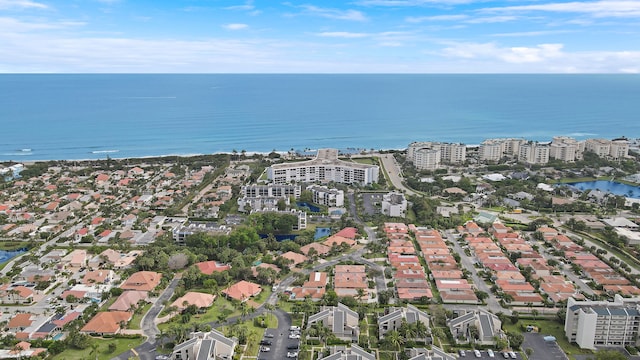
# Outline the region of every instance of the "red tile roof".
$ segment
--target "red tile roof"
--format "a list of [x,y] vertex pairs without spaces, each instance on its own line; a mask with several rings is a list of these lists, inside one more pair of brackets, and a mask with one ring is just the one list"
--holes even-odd
[[98,312],[81,330],[82,332],[89,333],[112,334],[117,334],[120,330],[120,322],[127,322],[132,318],[132,313],[120,311],[110,311],[108,312]]
[[120,287],[125,290],[131,290],[150,291],[154,289],[159,284],[163,274],[149,271],[141,271],[131,275]]
[[210,275],[215,272],[219,272],[223,271],[228,270],[232,267],[231,266],[227,264],[222,264],[218,262],[214,261],[207,261],[203,262],[200,262],[195,264],[198,268],[203,274]]
[[243,280],[235,284],[222,291],[225,295],[234,299],[241,301],[247,301],[250,297],[258,295],[262,290],[260,285],[250,282]]

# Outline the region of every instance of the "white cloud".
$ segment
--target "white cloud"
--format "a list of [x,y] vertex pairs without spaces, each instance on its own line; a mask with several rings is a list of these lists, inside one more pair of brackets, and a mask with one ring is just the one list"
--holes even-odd
[[412,17],[408,17],[404,20],[410,23],[417,23],[435,21],[454,21],[467,19],[469,16],[467,15],[459,14],[457,15],[446,15],[428,16]]
[[64,22],[28,22],[9,17],[0,17],[0,32],[9,34],[12,33],[20,33],[37,31],[42,30],[54,30],[87,25],[86,23],[80,22],[62,21]]
[[368,37],[371,35],[366,33],[343,32],[322,32],[317,34],[317,36],[323,37],[344,38],[361,38]]
[[547,12],[570,13],[577,13],[588,14],[596,18],[609,17],[619,17],[623,18],[634,17],[640,17],[640,1],[617,1],[576,2],[555,3],[528,5],[499,7],[487,8],[482,9],[483,12],[525,12],[538,11]]
[[222,27],[228,30],[241,30],[246,29],[250,26],[249,25],[240,23],[230,23],[232,24],[228,24],[222,25]]
[[0,0],[0,10],[13,9],[47,9],[48,7],[47,5],[40,3],[28,0]]
[[523,63],[540,62],[545,60],[562,56],[563,44],[541,44],[534,47],[500,47],[494,43],[458,43],[446,48],[442,51],[446,56],[466,58],[468,59],[479,58],[495,58],[510,63]]
[[361,12],[356,10],[348,9],[344,9],[324,8],[312,5],[306,4],[297,6],[298,8],[302,9],[304,14],[322,17],[332,19],[352,21],[368,21],[367,17]]
[[394,7],[408,7],[431,6],[435,6],[472,3],[478,0],[359,0],[354,3],[361,6],[371,6]]
[[533,31],[523,32],[501,33],[491,35],[497,37],[528,37],[541,36],[554,35],[566,33],[570,33],[575,32],[570,30],[550,30],[546,31]]
[[514,21],[520,19],[520,17],[516,16],[508,16],[503,16],[480,17],[466,20],[464,22],[472,24],[498,23],[501,23]]

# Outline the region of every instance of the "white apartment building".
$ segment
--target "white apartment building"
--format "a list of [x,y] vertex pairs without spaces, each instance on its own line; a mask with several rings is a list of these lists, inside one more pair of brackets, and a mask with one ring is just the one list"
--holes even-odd
[[550,146],[547,144],[542,144],[535,142],[529,142],[519,146],[518,161],[525,162],[531,164],[547,164],[549,160],[550,150]]
[[423,311],[410,304],[408,304],[406,308],[396,307],[387,308],[388,313],[378,318],[379,333],[378,334],[380,338],[383,338],[386,333],[390,331],[399,330],[404,320],[409,324],[414,324],[420,321],[425,327],[429,328],[429,315]]
[[335,188],[331,189],[325,186],[311,185],[305,189],[312,191],[313,201],[314,203],[327,206],[336,207],[340,207],[344,205],[344,191],[336,189]]
[[407,159],[411,161],[417,169],[432,170],[438,168],[441,163],[456,164],[460,164],[466,162],[466,145],[459,143],[427,142],[412,142],[407,149]]
[[293,197],[297,199],[300,197],[301,191],[301,186],[295,185],[246,185],[241,187],[241,193],[243,197],[272,197],[285,198]]
[[391,192],[383,195],[381,205],[382,209],[382,213],[388,216],[395,217],[405,217],[408,203],[406,199],[402,193],[396,192]]
[[635,346],[640,345],[638,338],[640,322],[640,297],[630,298],[624,298],[616,294],[613,302],[603,301],[578,301],[572,298],[568,298],[564,331],[569,341],[577,343],[580,348],[590,349],[594,350],[598,347],[613,346]]
[[479,149],[479,160],[481,161],[498,162],[503,156],[514,157],[519,156],[520,146],[526,142],[526,140],[517,138],[497,138],[495,139],[487,139],[482,142]]
[[368,165],[338,160],[338,149],[320,149],[315,159],[301,162],[275,164],[267,169],[267,177],[275,184],[288,184],[294,182],[332,182],[352,184],[354,183],[364,185],[371,184],[378,181],[379,167],[375,165]]
[[579,142],[573,138],[564,136],[555,136],[550,145],[549,157],[555,159],[565,162],[572,162],[582,159],[582,153],[584,152],[585,142]]
[[415,151],[413,163],[416,168],[422,170],[434,170],[440,168],[441,158],[441,151],[438,149],[422,148]]
[[624,158],[628,156],[629,148],[629,143],[628,139],[624,138],[619,138],[611,141],[610,146],[610,150],[609,155],[611,158],[616,160]]
[[585,150],[592,152],[603,158],[609,156],[610,150],[610,140],[604,139],[587,139],[585,142]]
[[323,326],[329,328],[337,338],[348,341],[357,342],[359,337],[359,314],[341,303],[338,303],[337,306],[325,307],[319,312],[309,317],[307,321],[307,328],[311,327],[316,323],[321,322]]

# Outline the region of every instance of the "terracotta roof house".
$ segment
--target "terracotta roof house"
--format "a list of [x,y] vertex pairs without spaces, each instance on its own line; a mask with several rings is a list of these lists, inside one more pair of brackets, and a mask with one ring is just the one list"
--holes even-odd
[[304,246],[300,247],[300,251],[305,255],[308,256],[311,249],[315,249],[317,255],[321,256],[325,255],[330,251],[330,247],[327,246],[320,243],[318,243],[314,242]]
[[260,285],[250,282],[243,280],[223,290],[222,293],[228,297],[243,302],[247,300],[251,297],[258,295],[262,290]]
[[133,274],[120,286],[121,289],[128,290],[151,291],[156,288],[159,284],[161,280],[162,274],[160,273],[148,271],[141,271]]
[[328,278],[327,273],[321,272],[311,272],[309,276],[309,280],[304,283],[301,287],[297,287],[293,288],[292,292],[293,294],[292,299],[297,300],[301,300],[307,297],[307,296],[314,300],[320,300],[326,291],[326,286],[328,283]]
[[82,279],[82,283],[90,285],[91,284],[105,284],[110,283],[113,279],[115,273],[111,270],[105,270],[99,269],[101,270],[95,270],[87,272]]
[[80,331],[84,333],[97,334],[101,335],[108,334],[116,334],[120,332],[121,328],[121,322],[127,322],[131,320],[132,316],[132,312],[116,311],[110,311],[108,312],[100,312],[95,315]]
[[276,273],[278,273],[282,270],[279,267],[273,264],[266,263],[262,263],[258,265],[251,268],[253,276],[256,277],[258,276],[258,269],[263,268],[273,269]]
[[301,254],[296,253],[292,251],[289,251],[279,256],[288,260],[292,261],[290,267],[295,267],[295,266],[308,260],[309,259],[305,256]]
[[223,271],[228,270],[232,267],[231,266],[227,264],[223,264],[216,261],[206,261],[204,262],[199,262],[195,264],[198,268],[203,274],[210,275],[215,272],[219,272]]
[[7,328],[12,331],[21,331],[25,329],[30,326],[34,322],[31,318],[33,314],[25,313],[21,313],[16,315],[7,323]]
[[128,290],[130,291],[124,291],[115,301],[108,309],[111,311],[131,311],[135,305],[136,307],[140,300],[147,301],[148,297],[148,292],[144,291]]
[[334,235],[334,236],[338,236],[350,239],[355,239],[357,235],[357,229],[353,227],[348,227],[344,228]]
[[82,249],[76,249],[64,257],[61,262],[67,266],[73,268],[79,268],[87,265],[87,251]]
[[344,237],[337,235],[333,235],[323,242],[324,245],[331,247],[335,245],[335,246],[339,246],[344,243],[345,243],[351,247],[355,245],[356,241],[355,240]]
[[187,292],[185,295],[177,299],[173,302],[171,306],[175,306],[178,310],[182,311],[183,310],[190,305],[194,305],[199,308],[207,308],[212,306],[215,299],[215,295],[197,292]]

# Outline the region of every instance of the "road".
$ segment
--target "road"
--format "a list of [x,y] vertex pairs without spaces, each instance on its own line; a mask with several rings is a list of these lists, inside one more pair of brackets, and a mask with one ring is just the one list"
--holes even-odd
[[392,154],[379,154],[381,160],[383,165],[383,170],[387,173],[392,184],[395,188],[409,195],[422,195],[412,190],[403,185],[402,178],[402,171],[395,158]]
[[[158,315],[164,307],[163,303],[172,297],[176,288],[180,281],[180,277],[176,276],[158,298],[148,312],[146,313],[141,322],[141,328],[147,339],[144,343],[135,348],[135,350],[141,360],[151,360],[155,358],[156,336],[160,333],[155,321]],[[130,350],[113,358],[113,359],[126,360],[136,355]]]
[[[486,300],[486,307],[494,313],[502,312],[509,315],[512,311],[502,307],[492,292],[490,288],[483,279],[479,277],[471,259],[465,253],[463,248],[459,244],[457,240],[453,235],[451,231],[446,231],[445,233],[448,239],[453,245],[454,251],[458,253],[460,256],[462,266],[470,272],[473,281],[480,291],[486,292],[489,296]],[[456,308],[460,308],[460,306],[456,306]]]

